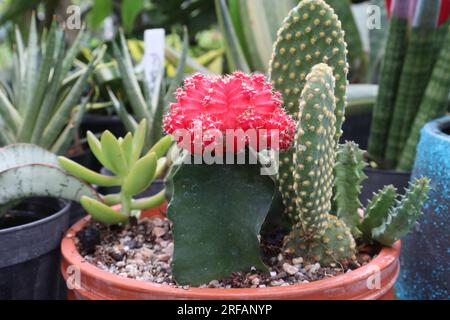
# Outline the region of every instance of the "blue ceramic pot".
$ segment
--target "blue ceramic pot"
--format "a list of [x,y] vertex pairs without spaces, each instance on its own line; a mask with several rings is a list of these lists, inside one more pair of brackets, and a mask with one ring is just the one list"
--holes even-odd
[[450,299],[450,257],[449,253],[450,247],[450,115],[430,122],[423,127],[412,174],[413,179],[424,175],[431,179],[431,186],[430,197],[424,206],[423,215],[419,220],[419,227],[402,240],[401,271],[397,284],[397,294],[400,299]]

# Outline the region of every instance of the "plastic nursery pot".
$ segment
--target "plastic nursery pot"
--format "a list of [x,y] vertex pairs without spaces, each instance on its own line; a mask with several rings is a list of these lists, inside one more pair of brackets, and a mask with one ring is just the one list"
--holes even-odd
[[116,136],[121,137],[125,136],[127,132],[124,126],[119,117],[114,115],[110,115],[96,114],[89,113],[84,116],[80,126],[80,130],[81,136],[85,137],[85,135],[88,130],[94,133],[101,133],[106,130],[110,131]]
[[400,299],[450,299],[449,258],[448,252],[450,245],[449,235],[450,231],[449,217],[450,209],[450,116],[446,116],[426,124],[421,131],[421,137],[417,149],[417,153],[412,175],[414,179],[423,176],[429,177],[431,181],[431,189],[428,199],[423,208],[423,215],[420,219],[418,228],[404,238],[404,251],[401,256],[402,269],[397,286]]
[[371,105],[367,106],[355,106],[346,110],[345,120],[342,126],[342,130],[343,132],[340,139],[340,143],[345,143],[345,141],[352,141],[358,144],[360,148],[365,150],[367,149],[370,132],[370,128],[372,116],[372,106]]
[[362,190],[360,196],[360,201],[365,205],[373,197],[373,193],[377,192],[385,186],[391,184],[397,188],[399,194],[404,194],[404,190],[408,187],[408,183],[410,179],[411,173],[409,172],[401,172],[393,170],[378,169],[367,167],[363,169],[368,178],[362,182]]
[[11,210],[0,219],[0,300],[13,299],[58,299],[59,282],[62,280],[58,269],[60,262],[60,256],[59,245],[63,234],[68,226],[70,202],[47,198],[30,198]]
[[[398,257],[400,253],[400,242],[395,243],[392,248],[384,247],[377,256],[369,264],[347,273],[335,277],[317,281],[311,283],[269,288],[232,289],[198,288],[184,289],[121,277],[102,270],[84,260],[78,251],[74,240],[76,233],[84,228],[89,222],[91,218],[85,217],[69,229],[62,241],[61,247],[63,257],[61,268],[64,278],[67,279],[70,275],[67,271],[69,266],[75,266],[79,272],[80,278],[79,286],[69,292],[69,299],[84,300],[100,300],[104,299],[119,300],[137,299],[141,300],[158,299],[206,299],[213,300],[232,299],[236,300],[247,299],[380,299],[394,299],[393,287],[400,269]],[[147,213],[151,216],[160,212],[160,207]]]

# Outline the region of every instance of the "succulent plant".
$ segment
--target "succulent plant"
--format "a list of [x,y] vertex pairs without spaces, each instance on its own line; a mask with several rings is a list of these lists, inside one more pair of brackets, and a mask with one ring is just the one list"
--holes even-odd
[[8,209],[27,197],[48,197],[63,198],[69,200],[79,201],[82,196],[88,196],[94,198],[98,197],[97,193],[91,186],[67,173],[59,165],[56,155],[46,150],[35,145],[19,143],[0,148],[0,216]]
[[55,21],[45,37],[42,35],[42,44],[39,43],[35,19],[33,14],[27,48],[24,46],[23,39],[17,27],[16,30],[16,50],[14,54],[14,66],[13,77],[10,88],[7,84],[0,86],[0,146],[19,142],[36,144],[61,155],[69,148],[85,110],[86,98],[80,103],[85,87],[86,80],[92,72],[94,66],[103,53],[105,48],[99,49],[86,68],[74,72],[70,72],[75,58],[80,48],[84,32],[84,28],[80,31],[71,48],[65,54],[64,41],[64,33]]
[[162,133],[161,129],[163,116],[167,111],[169,105],[173,98],[174,92],[180,83],[183,76],[187,58],[188,46],[188,38],[187,31],[185,30],[183,42],[183,49],[180,57],[175,75],[168,86],[162,74],[160,74],[156,80],[153,92],[150,91],[144,77],[142,88],[135,73],[132,60],[128,49],[126,40],[122,32],[119,33],[119,44],[113,43],[113,52],[118,65],[125,94],[132,110],[132,114],[129,113],[121,101],[111,89],[108,89],[109,96],[118,115],[119,115],[127,130],[132,131],[136,130],[137,122],[135,119],[145,119],[149,128],[146,137],[146,146],[150,147],[162,137]]
[[414,162],[415,150],[418,141],[420,128],[428,121],[445,113],[450,89],[450,82],[442,76],[449,67],[448,50],[447,44],[450,31],[447,25],[438,26],[443,23],[447,13],[440,0],[407,0],[403,1],[393,0],[391,20],[384,58],[382,63],[378,98],[374,108],[368,151],[370,157],[384,167],[393,168],[404,171],[410,171]]
[[[303,0],[288,15],[278,33],[278,38],[274,45],[273,55],[270,65],[270,77],[274,88],[282,93],[286,110],[297,120],[299,116],[299,97],[306,80],[306,76],[314,65],[323,62],[333,66],[333,74],[336,80],[335,95],[336,102],[335,141],[337,143],[341,134],[341,126],[344,119],[344,111],[346,103],[346,96],[348,65],[346,59],[346,44],[344,40],[344,34],[337,16],[329,5],[322,0]],[[283,201],[289,215],[294,221],[297,217],[297,207],[294,201],[296,196],[292,187],[294,181],[291,173],[294,169],[293,162],[293,150],[280,155],[280,190],[283,196]]]
[[[362,181],[366,178],[362,170],[365,165],[362,151],[352,141],[336,147],[335,139],[335,113],[334,80],[332,68],[322,63],[314,66],[308,75],[300,99],[299,119],[293,157],[293,173],[294,183],[292,187],[296,195],[294,199],[298,216],[292,230],[285,240],[285,249],[310,261],[316,261],[324,265],[334,265],[355,259],[357,241],[373,242],[374,240],[389,246],[410,230],[419,216],[422,205],[427,198],[429,181],[426,177],[413,182],[400,200],[396,201],[397,196],[393,187],[387,187],[374,196],[366,209],[366,214],[363,219],[358,212],[362,206],[358,199]],[[332,206],[333,186],[336,211],[336,215],[332,215]]]
[[[131,215],[133,210],[141,210],[151,208],[159,205],[165,201],[164,190],[155,195],[135,200],[133,197],[141,193],[150,185],[153,180],[161,175],[166,168],[166,160],[164,156],[172,143],[172,139],[169,135],[162,138],[147,152],[141,157],[145,141],[147,126],[145,118],[139,124],[134,134],[128,133],[125,137],[117,139],[111,132],[105,131],[99,141],[93,133],[88,132],[87,137],[91,150],[100,163],[115,175],[110,176],[99,174],[65,157],[59,157],[58,161],[63,168],[75,176],[89,183],[99,186],[121,186],[120,194],[103,195],[101,200],[87,196],[81,197],[80,201],[85,210],[96,220],[109,225],[127,222]],[[110,206],[121,204],[120,210],[115,210]]]

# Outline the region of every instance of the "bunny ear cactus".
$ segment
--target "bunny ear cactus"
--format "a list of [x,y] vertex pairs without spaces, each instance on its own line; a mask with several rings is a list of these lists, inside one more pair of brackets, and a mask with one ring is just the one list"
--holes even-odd
[[[395,201],[397,196],[395,188],[389,186],[377,193],[369,204],[364,218],[358,213],[362,206],[358,198],[362,182],[366,177],[362,170],[366,164],[363,158],[363,153],[354,142],[347,142],[343,145],[336,146],[335,135],[335,117],[334,80],[331,67],[324,64],[319,64],[313,67],[301,94],[299,116],[293,159],[293,189],[296,195],[293,200],[296,204],[298,216],[292,230],[285,240],[285,249],[292,254],[329,266],[356,259],[356,243],[360,240],[370,243],[374,240],[386,245],[391,245],[411,228],[418,217],[428,190],[428,179],[420,179],[412,184],[401,201]],[[334,188],[335,205],[337,216],[332,215],[331,202]]]
[[[166,160],[164,156],[172,143],[171,136],[165,136],[149,150],[146,154],[141,157],[146,135],[146,121],[142,120],[134,135],[129,133],[123,138],[117,139],[110,131],[105,131],[99,140],[89,131],[87,137],[90,148],[100,163],[112,172],[113,176],[102,175],[84,167],[71,160],[64,157],[59,157],[59,163],[66,170],[86,182],[100,186],[121,186],[121,193],[103,196],[102,201],[86,196],[82,197],[80,201],[85,210],[91,214],[95,220],[109,225],[123,223],[128,220],[133,210],[141,210],[151,208],[159,205],[165,201],[164,190],[151,197],[134,200],[133,197],[143,192],[151,183],[154,179],[161,175],[166,167]],[[109,206],[118,204],[122,205],[120,211],[115,210]]]
[[307,76],[305,85],[301,95],[298,126],[294,150],[294,181],[293,188],[296,194],[295,202],[298,209],[298,221],[288,237],[285,245],[288,250],[307,259],[317,261],[323,264],[329,264],[336,263],[345,259],[355,259],[356,245],[349,229],[344,222],[330,214],[333,189],[333,169],[336,157],[335,124],[336,120],[334,88],[335,84],[332,69],[325,64],[318,64],[312,68],[311,73]]
[[[336,81],[334,92],[336,103],[335,113],[336,117],[334,138],[337,143],[341,134],[341,126],[344,120],[344,113],[346,102],[346,94],[348,65],[346,61],[347,50],[341,23],[331,7],[324,0],[303,0],[288,15],[278,33],[278,38],[274,45],[273,53],[269,71],[272,84],[274,88],[282,93],[286,109],[297,120],[299,116],[299,96],[303,89],[307,75],[315,64],[323,62],[333,67],[333,75]],[[280,188],[288,215],[295,220],[297,208],[294,201],[295,193],[292,187],[294,182],[291,174],[293,170],[293,151],[289,151],[281,155],[280,166]]]

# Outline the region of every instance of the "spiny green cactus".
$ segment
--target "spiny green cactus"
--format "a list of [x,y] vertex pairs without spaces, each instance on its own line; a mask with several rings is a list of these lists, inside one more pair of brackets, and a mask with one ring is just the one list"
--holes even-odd
[[332,7],[342,23],[345,34],[345,41],[348,46],[348,61],[350,65],[349,77],[351,82],[358,82],[364,78],[367,68],[367,58],[363,47],[359,30],[352,12],[352,0],[325,0]]
[[286,242],[287,249],[308,259],[318,261],[324,264],[334,263],[349,258],[354,258],[355,250],[355,243],[349,229],[344,222],[335,217],[330,215],[333,179],[333,169],[336,157],[335,124],[336,120],[335,111],[336,104],[334,93],[335,81],[332,69],[324,63],[314,66],[306,78],[307,82],[301,94],[299,116],[299,121],[294,152],[294,181],[293,188],[297,196],[295,200],[298,211],[298,222],[294,227]]
[[[299,116],[299,95],[302,91],[308,74],[314,65],[323,62],[333,67],[333,74],[336,81],[336,86],[334,92],[336,103],[335,113],[336,117],[334,138],[337,143],[341,133],[341,126],[344,119],[344,111],[346,103],[346,95],[348,65],[346,61],[346,45],[341,23],[331,7],[322,0],[302,0],[298,6],[291,10],[278,33],[277,41],[275,43],[269,73],[274,88],[282,93],[286,109],[297,120]],[[280,187],[287,213],[291,218],[295,219],[296,215],[295,193],[292,186],[294,182],[292,176],[293,168],[293,151],[291,150],[281,155],[280,168]]]
[[365,239],[370,239],[371,235],[372,229],[378,227],[382,223],[385,216],[389,209],[395,204],[395,200],[397,195],[397,190],[393,185],[388,185],[374,195],[367,205],[365,212],[364,219],[361,223],[358,228],[362,232]]
[[337,216],[344,221],[347,226],[351,228],[353,236],[358,236],[360,232],[357,228],[360,222],[358,211],[362,206],[359,197],[361,190],[361,183],[368,177],[364,174],[363,169],[367,164],[364,160],[363,156],[364,152],[359,149],[358,145],[353,142],[346,142],[346,143],[338,147],[337,156],[335,167],[335,192],[334,199],[337,205]]
[[[355,259],[356,249],[356,241],[362,236],[362,241],[370,243],[374,240],[386,245],[390,245],[409,230],[417,218],[428,191],[428,179],[421,179],[412,184],[401,201],[395,201],[397,194],[392,186],[385,187],[370,201],[363,219],[358,212],[362,206],[358,198],[362,182],[366,177],[362,170],[366,164],[363,158],[363,152],[355,143],[349,142],[337,148],[335,139],[335,103],[334,90],[335,82],[331,67],[322,63],[314,66],[308,75],[300,100],[299,118],[295,143],[293,161],[293,192],[297,195],[293,200],[297,208],[297,219],[290,233],[285,239],[285,251],[301,256],[310,261],[316,261],[324,265],[334,265],[338,263]],[[331,215],[331,201],[334,187],[335,193],[334,197],[338,216]]]
[[410,187],[402,197],[395,208],[390,209],[388,214],[384,219],[380,226],[372,230],[372,237],[381,244],[389,246],[406,234],[413,227],[421,213],[421,207],[428,197],[427,195],[430,188],[428,178],[420,178],[415,181],[415,183],[410,183]]

